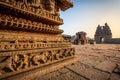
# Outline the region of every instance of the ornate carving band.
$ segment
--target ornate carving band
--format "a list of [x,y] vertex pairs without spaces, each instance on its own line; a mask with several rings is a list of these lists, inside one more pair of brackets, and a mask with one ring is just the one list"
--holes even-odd
[[54,43],[8,43],[4,44],[6,43],[2,44],[0,42],[0,52],[5,51],[9,52],[8,51],[22,50],[29,50],[38,49],[49,48],[53,48],[57,47],[55,48],[62,47],[69,47],[70,45],[71,44],[63,43],[65,44],[58,43],[54,44],[56,43],[52,44]]
[[1,24],[0,28],[13,29],[22,30],[26,31],[24,30],[28,31],[39,32],[51,33],[55,33],[58,34],[63,32],[63,30],[58,29],[56,25],[54,26],[45,24],[38,22],[40,23],[36,22],[33,22],[29,20],[18,18],[10,16],[0,14],[0,24]]
[[[49,22],[60,25],[61,24],[63,24],[63,20],[57,15],[53,14],[48,11],[38,8],[33,7],[28,4],[25,4],[25,2],[19,2],[21,1],[23,0],[17,0],[18,2],[17,2],[14,0],[10,0],[14,2],[10,2],[9,0],[3,0],[1,1],[0,2],[0,7],[4,8],[5,9],[11,10],[11,12],[17,12],[24,15],[24,16],[28,17],[33,20],[44,21],[44,22],[48,22],[51,23]],[[24,0],[26,1],[28,0]]]
[[31,69],[34,69],[40,67],[44,65],[46,65],[56,62],[66,59],[73,57],[75,53],[75,49],[70,47],[66,47],[68,48],[61,48],[63,49],[59,48],[46,49],[32,50],[19,51],[9,52],[0,52],[0,65],[1,63],[0,68],[0,79],[22,72],[27,71]]

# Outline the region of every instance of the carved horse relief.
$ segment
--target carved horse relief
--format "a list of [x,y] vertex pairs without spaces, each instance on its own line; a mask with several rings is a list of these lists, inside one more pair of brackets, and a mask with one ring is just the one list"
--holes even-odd
[[5,57],[5,58],[1,60],[0,70],[4,70],[5,72],[0,71],[1,73],[10,72],[16,71],[20,71],[20,69],[23,69],[28,67],[28,59],[26,55],[24,53],[23,55],[21,54],[12,56]]

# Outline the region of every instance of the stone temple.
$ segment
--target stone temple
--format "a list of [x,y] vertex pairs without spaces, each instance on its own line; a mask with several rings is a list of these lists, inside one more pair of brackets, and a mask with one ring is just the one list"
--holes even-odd
[[111,39],[112,39],[112,34],[110,29],[107,23],[106,22],[104,26],[101,26],[99,24],[96,30],[95,37],[95,41],[98,43],[103,43]]
[[82,32],[78,32],[74,35],[73,36],[65,34],[62,35],[64,39],[69,41],[70,42],[75,45],[77,45],[82,44],[80,45],[88,44],[88,40],[86,36],[88,34],[86,32],[80,31]]
[[86,32],[80,31],[82,32],[78,32],[71,38],[71,42],[76,45],[82,44],[80,45],[88,44],[88,40],[86,36],[88,34]]
[[71,7],[73,7],[73,3],[69,0],[0,0],[0,79],[2,79],[11,76],[21,73],[25,72],[44,66],[65,60],[67,60],[74,57],[75,51],[75,50],[67,40],[63,39],[62,35],[61,35],[63,32],[63,30],[59,29],[59,25],[63,25],[63,21],[60,17],[59,11],[61,10],[64,11],[70,8]]
[[108,24],[106,22],[104,26],[102,26],[98,25],[98,26],[95,33],[94,38],[97,44],[98,43],[116,43],[116,44],[120,43],[120,38],[112,38],[112,33],[110,28]]

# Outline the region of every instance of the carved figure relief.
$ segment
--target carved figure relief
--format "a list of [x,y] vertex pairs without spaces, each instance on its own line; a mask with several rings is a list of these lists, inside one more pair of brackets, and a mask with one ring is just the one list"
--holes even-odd
[[55,0],[45,0],[45,9],[51,12],[52,13],[54,13],[55,7]]
[[28,58],[24,53],[23,55],[19,54],[20,55],[9,56],[11,57],[5,57],[1,62],[0,68],[1,70],[5,70],[5,72],[19,71],[19,70],[23,69],[28,68]]
[[41,0],[28,0],[29,6],[33,7],[38,10],[41,9],[43,9],[42,5]]

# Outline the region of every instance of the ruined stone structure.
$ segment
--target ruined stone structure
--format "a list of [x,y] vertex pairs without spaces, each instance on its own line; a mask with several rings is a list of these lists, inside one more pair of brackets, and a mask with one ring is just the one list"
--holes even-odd
[[104,26],[101,26],[99,24],[96,30],[94,38],[97,44],[98,43],[120,43],[120,38],[112,38],[112,33],[108,24],[106,22]]
[[70,43],[71,41],[72,36],[71,35],[63,34],[62,36],[64,39],[69,41]]
[[59,14],[59,10],[60,10],[64,11],[73,6],[73,4],[69,1],[71,0],[0,0],[0,79],[2,79],[19,73],[24,72],[50,64],[52,64],[56,62],[68,59],[74,57],[75,51],[75,49],[70,45],[69,41],[63,39],[61,33],[64,31],[59,29],[59,25],[61,25],[63,24],[63,20],[60,18]]
[[101,26],[99,24],[96,30],[95,36],[94,37],[96,42],[99,43],[103,43],[109,41],[111,38],[112,40],[112,34],[110,29],[107,23],[106,22],[104,26]]
[[71,38],[71,42],[74,44],[78,44],[76,45],[81,44],[87,44],[88,43],[88,39],[86,37],[87,33],[85,32],[77,32],[76,35],[75,35]]

